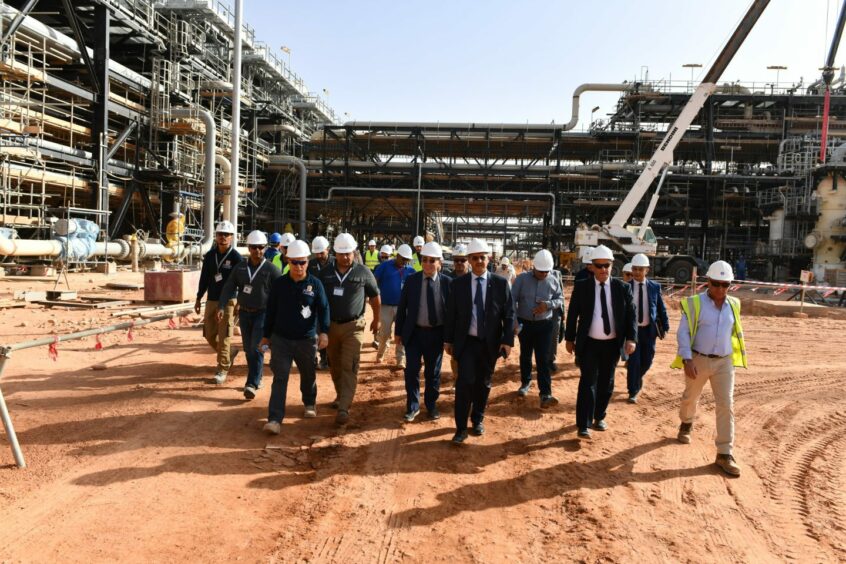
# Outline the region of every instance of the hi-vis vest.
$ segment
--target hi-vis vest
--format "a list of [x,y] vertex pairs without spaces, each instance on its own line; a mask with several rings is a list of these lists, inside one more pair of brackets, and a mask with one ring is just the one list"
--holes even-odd
[[422,265],[420,261],[419,254],[415,252],[413,255],[412,261],[411,265],[415,271],[415,272],[419,272],[422,271]]
[[371,252],[368,248],[365,252],[364,262],[366,267],[373,271],[379,264],[379,253],[378,249]]
[[[740,319],[740,313],[741,305],[738,299],[727,295],[726,299],[732,310],[734,317],[734,325],[731,339],[732,341],[732,362],[735,367],[740,367],[747,368],[747,361],[745,345],[742,327]],[[696,333],[698,329],[699,317],[701,309],[701,295],[696,295],[686,298],[681,301],[681,307],[687,319],[690,336],[690,341],[692,346]],[[678,369],[683,368],[683,360],[681,356],[677,355],[670,367]],[[691,316],[691,305],[693,311]]]
[[283,269],[282,261],[283,255],[280,253],[273,257],[272,262],[277,267],[281,270],[283,275],[288,274],[290,267],[286,262]]

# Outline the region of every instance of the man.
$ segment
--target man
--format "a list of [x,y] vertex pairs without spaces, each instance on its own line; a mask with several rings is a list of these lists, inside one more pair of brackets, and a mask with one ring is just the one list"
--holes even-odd
[[295,241],[288,244],[287,253],[290,268],[289,275],[279,277],[273,284],[267,307],[268,313],[263,329],[262,347],[270,346],[273,376],[268,411],[268,421],[264,427],[265,433],[280,434],[281,423],[285,415],[288,380],[292,363],[296,363],[300,376],[300,388],[305,418],[316,417],[316,401],[317,393],[315,360],[317,350],[325,348],[328,343],[329,317],[328,302],[322,283],[307,271],[309,252],[308,244],[303,241]]
[[414,253],[411,265],[416,272],[422,271],[422,265],[420,259],[420,253],[425,243],[424,237],[418,235],[414,237],[412,245],[414,250]]
[[454,247],[452,255],[453,269],[448,274],[453,280],[469,272],[467,261],[466,246],[459,243]]
[[392,246],[389,244],[385,244],[380,248],[379,255],[379,265],[391,259],[392,258],[393,250]]
[[735,367],[747,368],[746,350],[740,316],[741,305],[739,299],[727,295],[733,279],[732,267],[726,262],[719,260],[710,265],[706,275],[708,279],[708,289],[703,293],[681,300],[682,314],[677,333],[678,354],[670,367],[685,369],[685,389],[681,399],[680,414],[681,423],[678,434],[679,443],[689,444],[698,400],[705,383],[710,380],[712,391],[716,402],[717,452],[716,465],[729,475],[740,476],[740,468],[733,457],[734,427],[733,399]]
[[498,268],[496,269],[496,273],[506,279],[510,283],[508,284],[513,284],[516,278],[516,273],[514,268],[508,258],[503,256],[500,260]]
[[552,396],[549,357],[550,335],[553,331],[553,311],[561,308],[563,302],[560,284],[550,273],[553,268],[553,258],[548,250],[542,249],[534,257],[533,271],[521,273],[516,279],[512,288],[513,301],[519,327],[521,384],[517,396],[526,397],[530,389],[532,378],[532,357],[534,353],[540,396],[540,408],[546,409],[558,404],[558,399]]
[[[329,242],[324,236],[316,236],[312,242],[311,247],[313,258],[309,261],[308,270],[309,274],[319,279],[323,270],[327,268],[334,268],[334,257],[329,256]],[[327,348],[318,349],[319,360],[318,365],[319,370],[328,370],[328,359]]]
[[290,232],[282,234],[279,248],[280,254],[276,255],[272,260],[274,265],[281,270],[283,274],[287,274],[289,270],[287,263],[286,256],[287,247],[296,239]]
[[455,409],[456,432],[452,440],[455,445],[462,445],[467,439],[467,419],[469,414],[473,425],[473,435],[482,436],[485,431],[483,422],[495,364],[499,356],[506,358],[510,353],[514,338],[514,312],[511,292],[505,279],[487,270],[491,248],[483,241],[475,239],[468,246],[467,251],[471,266],[471,275],[458,278],[451,288],[448,299],[444,328],[445,351],[458,359],[458,376],[456,384]]
[[637,348],[634,353],[629,356],[627,367],[628,403],[636,405],[643,382],[643,378],[651,367],[655,353],[656,337],[663,338],[670,328],[667,312],[662,297],[660,284],[646,277],[650,266],[648,258],[643,254],[636,254],[631,261],[633,278],[630,284],[632,289],[638,330]]
[[226,302],[223,318],[219,323],[217,315],[221,291],[227,279],[236,265],[244,260],[234,247],[235,228],[230,221],[222,221],[217,225],[215,235],[215,244],[204,256],[194,310],[199,315],[203,295],[208,293],[204,316],[203,333],[208,343],[217,353],[217,366],[214,381],[218,384],[224,384],[234,356],[230,348],[234,324],[234,310],[236,302],[234,298]]
[[247,360],[248,372],[246,383],[243,390],[244,397],[248,400],[254,399],[257,391],[261,386],[263,370],[264,354],[258,347],[263,335],[267,302],[273,282],[282,275],[281,271],[263,256],[267,239],[262,231],[252,231],[247,238],[249,256],[248,260],[239,262],[227,279],[220,296],[218,314],[218,321],[222,323],[225,306],[237,292],[237,308],[243,346]]
[[[398,248],[398,256],[379,265],[373,273],[379,287],[381,304],[380,309],[380,327],[377,357],[377,363],[383,362],[385,354],[392,336],[392,329],[397,313],[402,288],[414,271],[408,264],[413,255],[411,249],[408,245],[404,244]],[[396,359],[396,365],[402,368],[406,367],[405,351],[402,342],[397,342],[395,355]]]
[[265,258],[272,261],[277,255],[281,254],[281,250],[282,236],[277,232],[275,232],[270,235],[269,240],[269,244],[264,254]]
[[567,314],[565,339],[567,352],[575,355],[581,372],[577,396],[576,417],[579,438],[590,438],[590,426],[597,431],[604,431],[608,428],[605,420],[607,408],[613,392],[615,370],[622,348],[628,356],[636,349],[637,335],[632,298],[631,287],[610,276],[614,258],[612,251],[603,244],[594,249],[591,255],[593,276],[575,282]]
[[633,280],[632,269],[633,267],[631,262],[625,264],[622,269],[622,279],[624,283],[629,283]]
[[574,283],[580,280],[584,280],[593,276],[593,273],[591,259],[591,255],[594,249],[590,247],[584,249],[581,261],[585,266],[579,271],[574,275]]
[[337,407],[336,423],[342,425],[349,421],[349,412],[356,389],[360,355],[366,323],[364,316],[366,296],[374,314],[370,329],[374,336],[378,334],[380,315],[380,299],[378,286],[372,272],[362,264],[353,262],[357,244],[353,236],[348,233],[341,233],[334,239],[335,267],[321,272],[321,280],[329,300],[331,321],[329,332],[328,361],[337,396],[333,406]]
[[561,276],[561,272],[553,267],[548,276],[555,279],[562,292],[561,307],[554,309],[552,313],[552,331],[550,335],[550,343],[548,357],[549,369],[551,374],[555,374],[559,371],[559,367],[556,362],[558,346],[563,339],[564,333],[564,291],[564,285]]
[[420,378],[421,358],[425,364],[424,375],[425,384],[424,401],[429,419],[434,420],[441,418],[436,404],[440,391],[440,374],[444,345],[444,328],[445,312],[450,290],[451,278],[438,271],[443,258],[442,249],[438,243],[430,242],[424,245],[421,251],[423,271],[411,275],[402,290],[397,310],[395,336],[397,347],[404,346],[407,354],[407,365],[404,373],[407,398],[405,421],[412,422],[420,412]]
[[372,239],[368,241],[367,249],[364,254],[364,265],[373,272],[379,263],[379,251],[376,250],[376,241]]

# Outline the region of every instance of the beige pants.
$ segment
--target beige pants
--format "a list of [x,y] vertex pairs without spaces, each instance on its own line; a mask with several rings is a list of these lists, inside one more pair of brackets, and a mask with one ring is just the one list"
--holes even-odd
[[735,371],[731,356],[720,358],[711,358],[694,354],[692,362],[698,373],[696,379],[685,378],[685,389],[683,393],[679,415],[682,423],[693,423],[699,398],[705,383],[710,380],[711,387],[715,400],[716,422],[717,434],[715,442],[719,454],[732,454],[734,439],[734,426],[733,395]]
[[231,367],[231,341],[234,330],[234,308],[237,300],[232,299],[226,305],[222,322],[218,322],[217,317],[219,306],[219,301],[207,301],[204,314],[203,334],[209,344],[217,353],[217,370],[228,372]]
[[[393,328],[398,306],[382,305],[380,309],[380,326],[378,335],[379,339],[379,345],[377,359],[381,360],[384,356],[388,347],[393,340]],[[396,345],[396,360],[397,364],[401,363],[405,357],[403,344]]]
[[331,375],[338,399],[339,411],[349,412],[356,390],[361,347],[364,340],[364,331],[367,324],[363,316],[359,320],[341,324],[331,322],[329,330],[328,356]]

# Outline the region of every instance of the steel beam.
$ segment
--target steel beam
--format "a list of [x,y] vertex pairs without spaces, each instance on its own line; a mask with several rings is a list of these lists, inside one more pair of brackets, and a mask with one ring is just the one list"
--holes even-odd
[[26,17],[32,10],[35,6],[38,0],[28,0],[28,1],[17,14],[15,18],[10,24],[3,34],[2,38],[0,38],[0,50],[2,50],[6,43],[17,30],[23,22]]
[[108,150],[105,158],[106,162],[113,157],[116,152],[138,125],[138,121],[131,121],[127,126],[120,134],[113,144]]
[[[65,15],[72,30],[78,46],[81,56],[87,67],[89,72],[89,79],[94,91],[99,94],[102,91],[98,76],[96,72],[94,64],[88,53],[83,32],[82,24],[78,19],[70,0],[62,0]],[[97,39],[102,42],[102,37]],[[105,40],[108,41],[108,36]]]

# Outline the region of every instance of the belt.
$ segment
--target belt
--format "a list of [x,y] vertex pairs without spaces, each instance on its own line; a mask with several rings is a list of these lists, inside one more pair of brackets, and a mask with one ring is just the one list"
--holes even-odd
[[433,330],[442,329],[443,325],[434,326],[428,327],[417,325],[416,326],[417,329],[428,330]]
[[240,306],[239,309],[242,311],[249,313],[256,313],[264,310],[266,308],[252,308],[244,306]]
[[707,354],[701,353],[695,350],[691,351],[696,355],[703,356],[709,358],[725,358],[730,355],[723,355]]
[[468,335],[467,334],[467,339],[469,340],[473,340],[481,342],[484,342],[484,339],[481,338],[476,336]]
[[339,324],[344,324],[359,320],[364,316],[358,316],[352,318],[341,320],[331,320],[332,323]]
[[552,318],[551,316],[550,318],[537,320],[530,320],[522,318],[518,318],[519,323],[525,324],[534,323],[542,323],[549,322],[553,319]]

